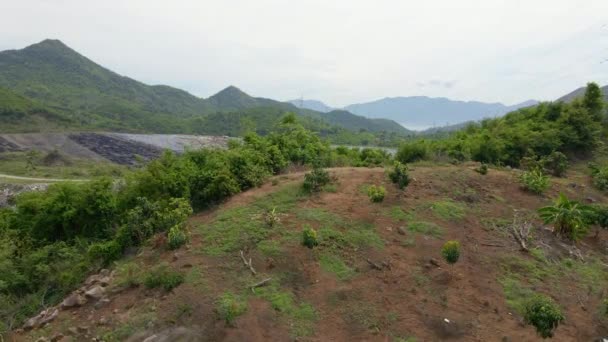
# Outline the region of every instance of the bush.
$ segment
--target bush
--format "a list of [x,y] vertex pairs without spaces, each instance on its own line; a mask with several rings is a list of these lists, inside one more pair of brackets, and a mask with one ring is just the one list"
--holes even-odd
[[225,321],[227,325],[233,326],[236,318],[242,314],[247,310],[247,303],[239,297],[231,293],[224,293],[219,299],[216,304],[216,310],[220,318]]
[[608,166],[598,166],[592,163],[588,166],[591,169],[592,179],[593,186],[602,191],[608,190]]
[[567,169],[569,165],[566,155],[558,151],[554,151],[547,156],[541,159],[542,164],[545,170],[546,170],[554,176],[556,177],[560,177],[564,176]]
[[146,287],[151,289],[161,287],[166,291],[170,291],[174,288],[180,285],[184,281],[184,277],[181,273],[171,270],[168,264],[163,263],[151,269],[148,274],[144,280],[144,283]]
[[571,201],[561,192],[554,205],[541,208],[538,211],[545,223],[554,225],[554,234],[562,236],[571,240],[578,240],[586,234],[588,228],[589,220],[594,214],[592,208],[581,204],[575,201]]
[[559,307],[551,298],[541,295],[537,295],[528,300],[525,307],[524,317],[525,323],[535,326],[538,334],[543,338],[552,337],[554,331],[564,319],[564,317]]
[[488,172],[488,167],[486,163],[481,163],[480,167],[476,168],[475,171],[480,174],[482,175],[486,175]]
[[382,186],[377,186],[373,185],[368,188],[368,196],[371,202],[375,203],[379,203],[383,201],[385,196],[385,188]]
[[183,228],[178,225],[176,225],[171,228],[170,229],[168,233],[168,243],[169,249],[173,250],[178,248],[185,244],[187,241],[187,236]]
[[403,189],[409,185],[410,181],[407,165],[396,161],[393,170],[389,173],[389,177],[392,182],[397,185],[399,189]]
[[419,141],[408,143],[403,144],[399,147],[395,157],[395,159],[404,164],[415,162],[420,160],[424,160],[428,158],[428,147],[426,141],[420,139]]
[[549,188],[550,182],[549,177],[543,174],[543,172],[539,169],[535,169],[530,171],[525,171],[520,177],[520,182],[523,189],[525,190],[539,195]]
[[441,253],[444,259],[450,264],[454,264],[459,260],[460,252],[460,244],[458,241],[452,240],[451,241],[447,241],[443,246],[441,250]]
[[327,184],[330,183],[331,179],[329,173],[321,167],[314,167],[312,172],[305,174],[303,188],[306,192],[310,193],[317,192],[321,191],[322,187]]
[[606,318],[608,318],[608,298],[605,298],[602,303],[601,314]]
[[302,242],[303,245],[311,249],[319,244],[317,231],[312,228],[308,226],[306,226],[303,231],[303,235]]

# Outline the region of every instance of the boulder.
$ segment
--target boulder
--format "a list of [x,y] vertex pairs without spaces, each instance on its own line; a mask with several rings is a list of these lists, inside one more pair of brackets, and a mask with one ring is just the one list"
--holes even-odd
[[103,297],[105,290],[102,286],[98,285],[96,285],[90,288],[85,292],[85,296],[89,298],[91,298],[97,300]]
[[87,303],[87,299],[81,295],[77,293],[74,293],[72,294],[66,298],[64,300],[59,306],[63,309],[75,307],[79,307]]

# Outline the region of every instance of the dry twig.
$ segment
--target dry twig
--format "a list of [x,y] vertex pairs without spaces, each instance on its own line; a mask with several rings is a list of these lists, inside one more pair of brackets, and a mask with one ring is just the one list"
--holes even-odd
[[240,252],[240,256],[245,266],[246,266],[249,268],[253,275],[255,275],[257,274],[255,270],[252,265],[252,259],[250,258],[248,262],[245,258],[242,249]]

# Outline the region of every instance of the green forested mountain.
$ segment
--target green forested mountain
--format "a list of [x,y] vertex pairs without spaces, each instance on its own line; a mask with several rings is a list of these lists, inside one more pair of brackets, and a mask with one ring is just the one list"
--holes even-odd
[[[300,109],[291,104],[263,98],[252,97],[232,85],[207,99],[199,98],[182,90],[162,85],[151,86],[117,74],[97,64],[76,52],[58,40],[45,40],[20,50],[11,50],[0,52],[0,86],[27,100],[45,108],[41,113],[55,113],[59,117],[46,117],[51,121],[61,118],[61,125],[54,124],[41,126],[37,129],[49,128],[98,129],[163,133],[203,133],[230,134],[244,129],[240,121],[245,123],[256,122],[254,129],[261,131],[269,130],[277,117],[287,112],[292,112],[307,117],[308,126],[324,126],[325,132],[340,131],[329,126],[350,130],[357,132],[362,131],[407,134],[407,130],[395,122],[388,120],[372,120],[346,112],[326,114],[306,109]],[[26,130],[37,130],[22,116],[12,116],[11,130],[18,130],[20,125]],[[233,122],[238,117],[240,125],[227,127],[226,121]],[[269,113],[261,112],[255,108],[267,108]],[[316,121],[323,122],[312,125]],[[0,128],[5,131],[7,126]]]

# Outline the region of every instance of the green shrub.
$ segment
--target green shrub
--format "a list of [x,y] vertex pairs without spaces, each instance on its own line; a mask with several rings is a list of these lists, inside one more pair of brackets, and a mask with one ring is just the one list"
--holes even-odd
[[141,276],[143,271],[137,263],[133,262],[129,262],[118,265],[116,269],[116,275],[115,280],[112,285],[118,287],[118,288],[123,287],[138,287],[141,283]]
[[559,196],[555,201],[554,205],[541,208],[537,211],[546,224],[553,224],[555,234],[571,240],[577,240],[583,237],[587,232],[589,221],[589,217],[593,214],[593,210],[588,206],[583,205],[575,201],[571,201],[561,192]]
[[547,156],[541,159],[542,165],[544,168],[546,170],[554,176],[556,177],[560,177],[564,176],[567,169],[569,165],[566,155],[558,151],[553,151]]
[[403,144],[399,147],[395,157],[396,160],[404,164],[415,162],[420,160],[424,160],[428,158],[428,148],[427,144],[425,140],[419,140],[419,141],[407,143]]
[[551,298],[541,295],[536,295],[528,300],[525,306],[524,319],[527,324],[533,325],[536,329],[538,334],[543,338],[552,337],[555,330],[564,319],[564,317],[559,307]]
[[385,196],[385,189],[383,186],[379,186],[371,185],[368,189],[368,196],[371,202],[375,203],[379,203],[383,201]]
[[303,231],[303,235],[302,242],[303,245],[311,249],[319,244],[317,231],[312,228],[308,226],[306,226]]
[[169,264],[163,263],[151,269],[148,274],[144,279],[144,283],[146,287],[152,289],[162,287],[165,291],[169,291],[183,283],[184,279],[183,274],[170,269]]
[[604,318],[608,318],[608,298],[606,298],[602,301],[601,314]]
[[108,241],[98,242],[90,245],[88,249],[88,254],[92,259],[97,260],[101,260],[106,265],[113,261],[120,259],[122,257],[124,249],[122,245],[118,241],[114,240],[110,240]]
[[485,163],[481,163],[481,165],[477,168],[474,170],[478,173],[482,175],[486,175],[488,172],[488,165]]
[[304,191],[310,193],[317,192],[321,191],[322,187],[330,183],[331,179],[329,173],[321,167],[314,167],[312,172],[305,174],[303,186]]
[[450,264],[454,264],[459,260],[460,254],[460,244],[458,241],[454,240],[449,240],[451,241],[448,241],[442,246],[441,253],[444,259]]
[[598,166],[595,164],[591,163],[589,166],[592,176],[592,182],[594,186],[598,189],[603,191],[608,190],[608,166]]
[[529,171],[524,171],[520,177],[520,182],[523,189],[527,191],[531,192],[535,194],[541,194],[550,187],[550,181],[548,176],[544,175],[542,171],[538,169],[533,170]]
[[389,178],[393,183],[397,185],[399,189],[403,189],[409,185],[410,181],[407,165],[396,161],[393,170],[389,172]]
[[227,325],[233,326],[235,321],[237,317],[243,314],[247,309],[247,304],[244,300],[237,296],[233,294],[228,292],[223,294],[216,303],[216,311],[221,319],[225,321]]
[[178,225],[176,225],[171,228],[170,229],[168,233],[168,245],[171,250],[176,249],[180,247],[186,243],[188,239],[186,233],[184,232],[184,228],[183,228]]

